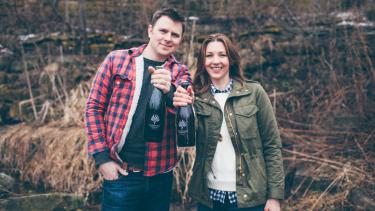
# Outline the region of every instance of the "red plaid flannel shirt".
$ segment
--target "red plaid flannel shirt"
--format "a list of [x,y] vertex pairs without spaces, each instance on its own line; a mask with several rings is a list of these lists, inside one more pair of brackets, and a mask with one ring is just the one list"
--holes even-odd
[[[98,69],[86,104],[85,117],[85,122],[88,139],[88,151],[90,155],[106,151],[110,152],[111,159],[117,161],[121,166],[122,162],[117,153],[116,149],[122,135],[124,127],[128,119],[128,115],[132,102],[135,89],[136,72],[135,57],[140,56],[146,46],[146,44],[137,48],[133,48],[128,50],[119,50],[111,52],[105,59]],[[144,176],[151,176],[169,171],[177,164],[177,152],[175,139],[176,135],[175,120],[175,113],[174,108],[167,108],[165,127],[162,143],[157,143],[147,142],[145,145],[145,155]],[[190,75],[186,67],[178,62],[172,54],[165,63],[165,68],[171,70],[172,82],[176,87],[182,81],[191,81]]]

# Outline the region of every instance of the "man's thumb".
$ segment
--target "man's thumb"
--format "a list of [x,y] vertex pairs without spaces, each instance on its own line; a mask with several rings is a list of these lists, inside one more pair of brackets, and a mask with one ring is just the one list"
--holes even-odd
[[150,67],[149,65],[148,70],[151,75],[155,70],[155,68],[151,66]]

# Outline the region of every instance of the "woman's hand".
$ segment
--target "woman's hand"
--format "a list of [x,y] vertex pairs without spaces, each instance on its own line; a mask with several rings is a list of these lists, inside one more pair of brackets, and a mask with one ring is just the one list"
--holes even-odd
[[280,204],[279,200],[275,199],[268,199],[265,206],[264,211],[280,211],[280,209],[281,211]]
[[194,93],[191,86],[190,86],[185,90],[183,87],[179,86],[178,86],[174,94],[173,101],[173,105],[176,107],[185,106],[188,104],[192,104],[193,102],[194,97]]

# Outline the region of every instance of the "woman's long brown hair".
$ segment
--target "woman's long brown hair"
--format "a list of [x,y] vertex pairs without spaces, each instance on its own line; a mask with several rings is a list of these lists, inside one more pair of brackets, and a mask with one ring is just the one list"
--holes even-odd
[[197,68],[195,73],[193,82],[194,88],[194,92],[198,94],[206,92],[209,88],[211,83],[212,83],[210,78],[205,68],[205,62],[207,45],[211,42],[221,42],[225,47],[226,51],[229,61],[229,75],[230,77],[239,81],[242,83],[245,79],[243,73],[241,65],[241,59],[237,49],[231,40],[224,34],[216,33],[217,34],[212,34],[207,37],[203,42],[201,46],[197,61]]

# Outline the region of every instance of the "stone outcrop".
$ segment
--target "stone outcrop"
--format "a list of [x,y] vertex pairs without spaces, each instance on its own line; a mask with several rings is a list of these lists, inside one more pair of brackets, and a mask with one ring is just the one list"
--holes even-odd
[[3,198],[8,196],[10,192],[12,192],[15,182],[14,178],[4,173],[0,173],[0,198]]
[[81,195],[62,193],[50,193],[48,194],[38,194],[26,196],[18,197],[14,197],[6,199],[0,201],[0,211],[17,211],[24,210],[35,211],[44,210],[48,211],[57,210],[75,210],[84,207],[84,197]]

